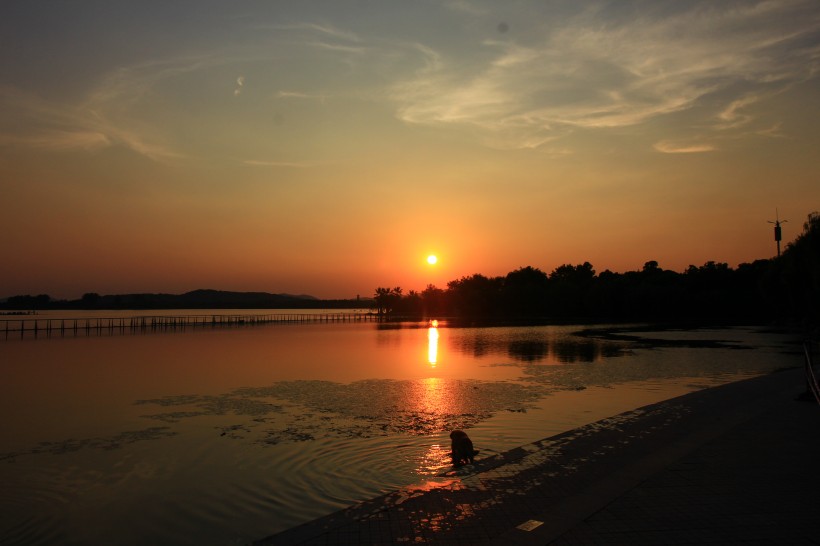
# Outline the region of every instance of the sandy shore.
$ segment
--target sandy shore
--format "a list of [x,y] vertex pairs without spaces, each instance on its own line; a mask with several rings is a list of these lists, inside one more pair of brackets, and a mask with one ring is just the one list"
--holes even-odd
[[795,400],[806,390],[801,369],[793,369],[693,393],[631,411],[482,460],[453,474],[451,483],[441,486],[396,491],[261,540],[256,544],[391,544],[414,543],[445,544],[653,544],[748,543],[815,544],[820,531],[816,510],[820,476],[815,466],[820,459],[820,408],[816,403]]

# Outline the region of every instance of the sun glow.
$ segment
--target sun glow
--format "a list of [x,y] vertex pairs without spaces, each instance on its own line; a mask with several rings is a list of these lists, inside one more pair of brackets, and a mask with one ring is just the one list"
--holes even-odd
[[438,259],[436,255],[432,255],[432,254],[428,256],[426,260],[428,264],[433,265],[434,265],[437,263]]

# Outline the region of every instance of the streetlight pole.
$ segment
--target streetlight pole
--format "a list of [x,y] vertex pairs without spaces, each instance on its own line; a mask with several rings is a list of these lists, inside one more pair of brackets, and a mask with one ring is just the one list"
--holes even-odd
[[782,236],[781,224],[787,222],[787,220],[779,221],[779,215],[779,214],[776,208],[776,221],[768,221],[768,223],[774,224],[774,238],[776,242],[777,248],[777,256],[780,257],[781,251],[780,247],[780,243]]

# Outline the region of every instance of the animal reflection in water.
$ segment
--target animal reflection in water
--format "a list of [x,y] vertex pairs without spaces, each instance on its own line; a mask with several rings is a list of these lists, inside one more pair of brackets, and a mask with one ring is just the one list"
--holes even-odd
[[472,441],[466,433],[460,430],[455,430],[450,433],[451,443],[451,453],[452,461],[454,466],[460,466],[464,464],[473,464],[475,455],[479,452],[474,449]]

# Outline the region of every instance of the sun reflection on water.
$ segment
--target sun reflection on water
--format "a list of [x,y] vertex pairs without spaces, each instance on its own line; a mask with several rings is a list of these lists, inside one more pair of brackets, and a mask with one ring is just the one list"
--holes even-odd
[[421,396],[419,397],[417,410],[426,414],[438,417],[444,412],[450,409],[451,404],[448,403],[448,396],[449,386],[446,381],[435,377],[421,379]]
[[439,334],[437,326],[439,324],[434,319],[428,329],[428,361],[432,368],[437,367]]
[[417,463],[415,471],[418,475],[425,476],[439,476],[444,472],[452,468],[449,446],[443,446],[437,443],[429,446],[421,455]]
[[[429,377],[420,381],[419,386],[418,410],[434,420],[442,419],[443,414],[452,409],[453,395],[446,380],[436,377]],[[416,473],[420,475],[436,476],[449,468],[450,456],[449,450],[437,443],[433,443],[420,457],[416,466]],[[439,334],[437,320],[430,320],[428,330],[428,362],[432,370],[436,369],[438,362]],[[436,484],[437,488],[441,484]]]

